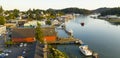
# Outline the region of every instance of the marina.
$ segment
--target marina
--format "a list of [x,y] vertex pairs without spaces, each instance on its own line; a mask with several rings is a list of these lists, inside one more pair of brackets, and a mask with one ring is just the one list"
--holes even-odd
[[[100,58],[110,58],[112,57],[119,58],[119,50],[120,46],[118,45],[116,46],[116,43],[120,44],[119,43],[119,36],[118,34],[120,33],[119,29],[120,30],[119,28],[120,26],[112,25],[112,24],[108,22],[103,20],[90,18],[89,16],[81,16],[79,17],[78,17],[74,20],[70,20],[70,21],[66,23],[66,29],[69,30],[69,29],[73,30],[73,34],[74,38],[76,38],[81,40],[85,43],[83,44],[87,44],[92,51],[93,49],[94,54],[92,55],[98,55],[99,57]],[[69,45],[56,45],[58,49],[62,51],[63,52],[64,52],[71,58],[87,58],[87,57],[86,57],[80,52],[79,45],[73,45],[67,44]],[[62,29],[57,29],[58,35],[58,36],[63,38],[67,38],[69,37],[67,33]],[[84,22],[85,25],[83,26],[80,25],[81,22]],[[111,47],[112,44],[115,47]],[[106,40],[108,41],[109,39],[109,42],[106,42]],[[92,58],[93,57],[89,57],[88,58]],[[116,47],[117,47],[118,48],[113,48]],[[113,30],[115,31],[110,31]]]
[[[75,44],[78,44],[79,45],[79,48],[81,52],[83,53],[85,56],[91,56],[95,58],[98,58],[98,53],[97,52],[94,52],[93,51],[89,49],[88,45],[85,45],[82,40],[76,38],[74,38],[74,36],[73,36],[73,31],[71,30],[69,31],[66,29],[66,25],[65,24],[62,24],[62,26],[61,26],[62,28],[61,29],[64,30],[64,31],[68,36],[67,38],[61,38],[61,37],[59,37],[57,38],[57,41],[54,42],[52,42],[48,44],[53,44],[53,45],[71,45],[74,44],[75,45]],[[84,23],[81,23],[84,24]],[[60,28],[59,29],[60,29]]]

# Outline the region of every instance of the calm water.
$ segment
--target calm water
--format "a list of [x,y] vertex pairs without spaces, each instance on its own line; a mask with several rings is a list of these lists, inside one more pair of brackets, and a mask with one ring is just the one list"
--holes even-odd
[[[99,57],[102,58],[120,58],[120,27],[119,25],[115,26],[117,25],[112,25],[112,24],[104,20],[97,19],[93,19],[87,16],[81,16],[74,19],[75,20],[70,20],[70,21],[66,23],[66,26],[68,30],[71,29],[73,30],[74,36],[76,38],[77,38],[81,39],[84,43],[89,45],[89,48],[97,52],[98,54],[99,52]],[[70,58],[92,58],[90,57],[85,57],[80,51],[77,45],[60,45],[59,44],[58,49],[64,52],[68,55],[69,55]],[[58,35],[62,37],[67,37],[67,34],[62,30],[58,30]],[[83,26],[81,26],[80,23],[83,22],[86,24]]]

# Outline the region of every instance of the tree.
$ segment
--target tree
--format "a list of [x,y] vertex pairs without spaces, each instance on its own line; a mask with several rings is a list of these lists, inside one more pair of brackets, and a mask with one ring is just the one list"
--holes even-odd
[[37,26],[35,30],[35,38],[38,40],[43,43],[44,42],[43,37],[41,26],[38,22],[37,25]]
[[18,9],[14,9],[13,12],[14,17],[19,17],[19,10]]
[[0,16],[0,25],[4,25],[5,24],[5,20],[4,16]]
[[30,8],[27,12],[28,17],[29,19],[33,19],[33,14],[31,9]]
[[51,25],[52,24],[50,20],[48,20],[45,22],[47,25]]
[[0,7],[0,15],[4,14],[3,13],[3,9],[1,5]]

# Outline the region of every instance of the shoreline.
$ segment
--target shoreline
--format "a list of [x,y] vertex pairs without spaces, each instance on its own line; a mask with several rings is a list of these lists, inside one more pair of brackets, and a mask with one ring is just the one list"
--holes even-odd
[[119,19],[117,18],[112,19],[112,18],[107,19],[106,17],[105,19],[97,18],[99,19],[107,21],[110,23],[117,25],[120,25],[120,17]]

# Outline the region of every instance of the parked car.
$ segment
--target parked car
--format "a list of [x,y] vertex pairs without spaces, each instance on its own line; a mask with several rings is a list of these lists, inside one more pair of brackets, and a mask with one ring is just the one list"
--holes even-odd
[[5,53],[11,53],[12,51],[7,49],[2,51]]
[[28,46],[27,45],[27,43],[24,43],[24,47]]
[[3,58],[9,55],[8,53],[2,53],[1,52],[0,57]]

